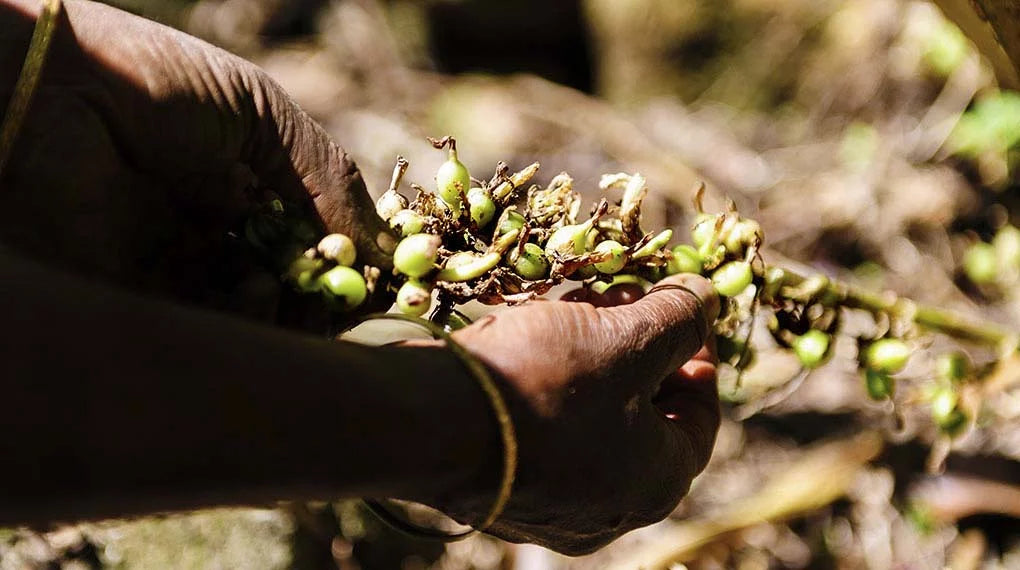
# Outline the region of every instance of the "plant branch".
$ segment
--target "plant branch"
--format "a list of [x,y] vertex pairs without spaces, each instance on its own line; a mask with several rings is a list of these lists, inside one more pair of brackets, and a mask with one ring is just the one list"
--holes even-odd
[[[891,292],[876,294],[845,283],[825,279],[816,281],[819,285],[811,294],[828,306],[840,306],[864,310],[874,314],[885,314],[958,339],[1001,348],[1012,348],[1018,337],[1017,332],[1009,330],[993,323],[976,321],[945,309],[919,304],[909,299],[898,296]],[[770,267],[766,274],[770,276],[769,290],[781,291],[787,287],[798,288],[810,283],[808,278],[786,269]]]

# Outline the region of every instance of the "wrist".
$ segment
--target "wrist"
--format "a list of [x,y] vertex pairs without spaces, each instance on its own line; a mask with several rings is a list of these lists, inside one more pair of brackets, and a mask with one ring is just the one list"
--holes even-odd
[[403,413],[408,427],[399,432],[400,441],[393,442],[393,449],[405,454],[403,459],[409,486],[404,494],[398,491],[396,496],[439,507],[456,498],[475,495],[490,506],[497,492],[502,474],[504,456],[499,427],[491,403],[477,380],[459,359],[440,341],[415,341],[401,346],[379,347],[376,361],[390,363],[385,377],[393,384],[389,394],[396,413]]

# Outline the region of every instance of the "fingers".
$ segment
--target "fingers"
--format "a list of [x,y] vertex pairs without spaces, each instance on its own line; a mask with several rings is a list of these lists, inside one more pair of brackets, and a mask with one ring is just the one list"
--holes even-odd
[[671,429],[687,444],[681,447],[690,451],[692,457],[685,457],[681,465],[692,470],[693,475],[700,472],[708,462],[720,423],[720,412],[717,388],[717,360],[714,348],[714,337],[711,337],[706,345],[690,360],[663,381],[658,394],[653,399],[653,403],[663,414]]
[[306,207],[309,218],[319,215],[326,229],[351,235],[364,262],[388,269],[395,240],[389,228],[378,216],[357,167],[347,154],[264,72],[251,63],[183,33],[97,3],[67,1],[66,12],[70,26],[55,40],[47,73],[87,94],[90,105],[98,109],[122,149],[129,149],[131,162],[143,171],[174,181],[184,175],[205,175],[243,163],[257,175],[260,185],[281,195],[286,201]]
[[715,338],[713,334],[703,347],[688,361],[663,381],[658,392],[653,398],[653,402],[664,414],[670,420],[684,417],[685,406],[689,398],[717,400],[717,368],[718,360],[715,353]]
[[387,224],[379,218],[360,172],[352,159],[314,120],[298,107],[283,90],[263,72],[253,69],[248,74],[259,118],[251,133],[247,161],[261,181],[285,198],[298,203],[307,203],[309,195],[327,230],[347,233],[356,242],[361,262],[384,268],[392,267],[391,256],[396,244],[396,238]]
[[705,342],[719,311],[719,301],[710,282],[703,277],[688,274],[674,276],[661,281],[644,297],[633,304],[599,309],[601,317],[613,332],[612,338],[620,339],[617,349],[643,367],[646,374],[635,374],[653,391],[667,373],[679,367],[698,352]]

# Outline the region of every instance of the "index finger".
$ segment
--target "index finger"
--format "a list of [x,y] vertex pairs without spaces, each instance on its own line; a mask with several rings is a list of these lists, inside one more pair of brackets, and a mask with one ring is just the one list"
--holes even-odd
[[674,371],[699,351],[708,337],[719,311],[719,302],[711,283],[700,275],[680,274],[661,281],[645,296],[632,304],[597,309],[606,329],[612,331],[615,338],[621,340],[612,348],[618,352],[611,360],[617,358],[632,361],[641,366],[643,373],[633,376],[642,382],[642,388],[654,393],[662,378]]

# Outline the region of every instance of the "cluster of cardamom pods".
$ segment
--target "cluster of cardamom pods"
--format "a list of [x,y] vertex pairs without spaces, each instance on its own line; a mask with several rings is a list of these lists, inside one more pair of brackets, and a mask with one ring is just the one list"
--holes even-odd
[[[343,234],[309,237],[307,228],[289,221],[282,205],[276,201],[249,221],[246,234],[251,244],[266,251],[269,241],[306,244],[285,250],[284,278],[305,294],[321,295],[327,306],[340,313],[355,311],[377,287],[384,287],[401,313],[429,318],[452,331],[468,323],[454,307],[473,300],[488,304],[516,304],[544,294],[566,280],[579,282],[571,300],[609,298],[612,291],[638,297],[660,279],[680,272],[708,276],[724,303],[716,324],[721,359],[740,368],[749,365],[753,352],[742,332],[759,307],[767,308],[767,329],[777,344],[796,355],[804,369],[818,368],[830,358],[844,307],[825,276],[800,278],[792,285],[787,271],[765,265],[759,252],[765,238],[758,222],[742,217],[732,205],[724,213],[704,213],[701,189],[694,202],[698,213],[690,233],[690,243],[670,246],[674,231],[646,232],[641,226],[641,206],[650,189],[641,174],[609,174],[602,177],[598,187],[607,195],[582,215],[582,198],[569,174],[559,173],[544,186],[529,183],[539,169],[538,162],[515,172],[500,162],[488,180],[476,179],[459,159],[454,138],[428,139],[435,148],[448,154],[436,174],[434,190],[411,184],[414,195],[410,199],[399,190],[409,162],[398,156],[389,187],[376,203],[377,212],[401,238],[394,252],[392,275],[382,276],[378,268],[357,265],[355,242]],[[858,357],[864,389],[876,401],[894,397],[896,375],[904,369],[912,352],[910,343],[887,332],[876,338],[858,338]],[[937,378],[926,396],[934,421],[945,434],[957,435],[971,419],[959,404],[959,385],[971,375],[970,363],[962,352],[942,355],[936,363]]]

